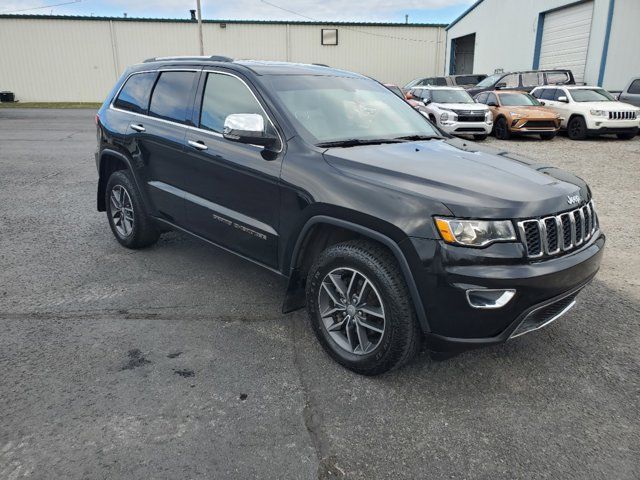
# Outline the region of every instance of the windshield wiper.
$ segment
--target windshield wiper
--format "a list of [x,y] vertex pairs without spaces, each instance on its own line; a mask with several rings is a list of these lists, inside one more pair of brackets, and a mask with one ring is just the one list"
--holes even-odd
[[390,143],[399,143],[407,141],[401,138],[392,138],[370,139],[360,139],[352,138],[354,139],[349,139],[334,141],[322,142],[315,145],[320,148],[343,147],[350,147],[364,145],[372,145]]
[[444,138],[442,136],[432,135],[406,135],[408,136],[395,137],[396,140],[411,141],[427,140],[436,139],[440,139]]

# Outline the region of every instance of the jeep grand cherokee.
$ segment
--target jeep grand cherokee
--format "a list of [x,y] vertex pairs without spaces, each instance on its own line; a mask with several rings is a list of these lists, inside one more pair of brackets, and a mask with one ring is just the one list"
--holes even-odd
[[503,342],[546,325],[571,308],[579,291],[593,278],[599,266],[605,242],[588,185],[578,177],[550,166],[533,164],[505,153],[495,154],[472,143],[444,136],[425,118],[381,84],[360,75],[321,66],[197,57],[153,59],[127,69],[97,114],[97,210],[105,211],[115,238],[126,248],[142,248],[155,243],[163,230],[176,229],[249,259],[290,279],[282,310],[286,312],[306,306],[312,329],[325,350],[339,363],[361,374],[375,375],[408,362],[424,340],[431,351],[448,352]]

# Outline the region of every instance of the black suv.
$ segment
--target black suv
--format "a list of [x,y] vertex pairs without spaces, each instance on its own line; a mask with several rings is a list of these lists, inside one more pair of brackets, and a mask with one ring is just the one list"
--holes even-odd
[[589,187],[579,178],[551,166],[534,165],[503,152],[498,154],[466,141],[446,137],[404,101],[374,80],[352,73],[320,66],[196,57],[154,59],[128,69],[114,87],[97,116],[98,211],[106,211],[113,234],[124,247],[141,248],[153,244],[168,228],[183,231],[259,264],[290,279],[282,310],[288,312],[306,306],[314,333],[328,353],[341,364],[361,374],[375,375],[407,362],[425,339],[430,351],[451,352],[502,342],[543,326],[565,313],[599,268],[604,243]]
[[473,96],[485,91],[490,91],[503,88],[511,90],[517,90],[529,92],[536,87],[544,85],[571,85],[575,84],[575,79],[571,70],[560,69],[554,70],[536,70],[516,72],[498,73],[488,76],[474,86],[468,89],[468,93]]

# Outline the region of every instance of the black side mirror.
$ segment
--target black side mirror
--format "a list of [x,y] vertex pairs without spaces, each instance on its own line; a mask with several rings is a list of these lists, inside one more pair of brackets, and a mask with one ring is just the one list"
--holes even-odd
[[277,136],[267,133],[265,130],[264,118],[258,114],[231,114],[226,117],[224,124],[223,137],[228,140],[240,143],[263,146],[267,148],[273,148],[278,142]]
[[495,102],[492,101],[487,103],[487,106],[492,107],[496,107],[499,105]]
[[507,86],[508,85],[504,82],[501,82],[496,84],[495,88],[498,89],[506,88]]
[[546,105],[544,101],[539,101],[540,105],[545,106]]

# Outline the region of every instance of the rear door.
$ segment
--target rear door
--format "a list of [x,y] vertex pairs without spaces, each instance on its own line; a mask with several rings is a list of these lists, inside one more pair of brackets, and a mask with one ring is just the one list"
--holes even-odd
[[185,178],[182,165],[185,154],[186,125],[190,118],[193,106],[194,93],[197,77],[197,70],[166,70],[157,72],[157,76],[145,111],[132,117],[127,132],[129,147],[135,166],[145,182],[155,215],[174,224],[182,226],[186,223],[182,190],[185,184]]
[[258,99],[257,93],[245,80],[230,72],[216,71],[203,71],[193,120],[197,127],[187,132],[187,152],[184,167],[189,182],[186,188],[185,202],[189,229],[195,233],[220,245],[271,267],[277,267],[277,256],[279,219],[280,173],[283,153],[281,145],[277,152],[268,152],[262,147],[238,143],[225,139],[222,134],[225,119],[229,114],[252,113],[263,115],[266,128],[275,130],[275,125]]

